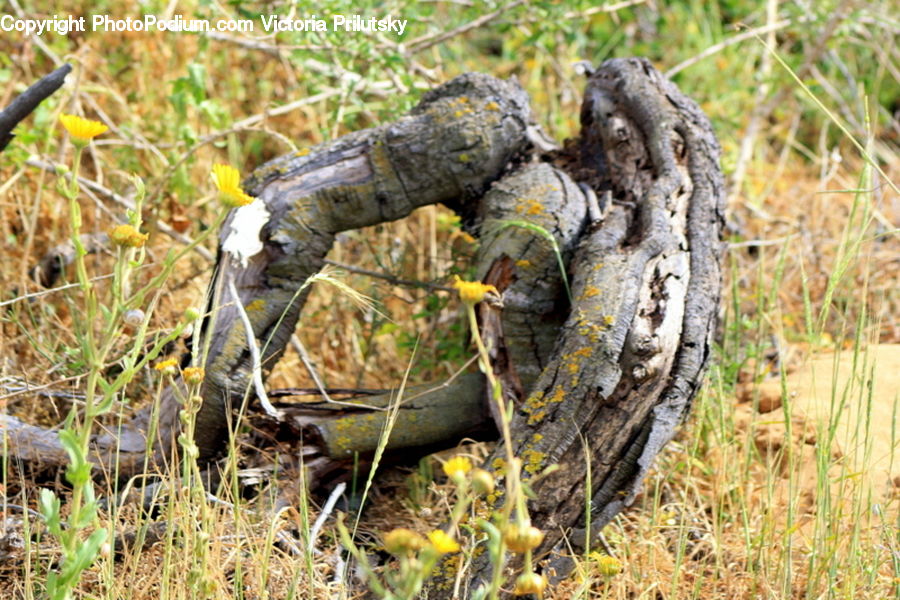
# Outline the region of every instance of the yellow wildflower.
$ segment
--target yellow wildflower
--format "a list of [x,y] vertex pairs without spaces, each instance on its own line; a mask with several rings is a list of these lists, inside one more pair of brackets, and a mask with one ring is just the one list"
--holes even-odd
[[109,233],[110,240],[117,245],[136,248],[144,245],[150,234],[142,234],[131,225],[127,224],[115,226]]
[[428,534],[428,538],[435,550],[442,554],[456,552],[460,550],[460,545],[448,534],[442,530],[438,529]]
[[205,374],[204,369],[199,367],[189,367],[184,369],[183,374],[184,380],[189,384],[199,384],[203,381]]
[[548,582],[545,576],[531,572],[522,574],[516,579],[514,595],[527,595],[531,594],[536,595],[541,598]]
[[499,293],[495,286],[484,284],[480,282],[473,282],[465,281],[456,276],[453,287],[457,290],[462,301],[467,304],[472,305],[476,304],[484,300],[485,296],[489,294],[493,294],[499,296]]
[[395,528],[383,536],[383,544],[386,551],[396,556],[410,554],[424,547],[426,542],[419,534],[411,530],[404,528]]
[[464,477],[472,468],[472,464],[468,459],[462,456],[455,456],[443,464],[443,470],[446,475],[455,480],[458,478]]
[[154,365],[154,369],[168,375],[174,375],[177,371],[177,367],[178,363],[176,359],[166,359]]
[[214,164],[212,174],[216,186],[219,191],[220,200],[227,206],[232,207],[237,207],[244,206],[251,203],[254,199],[243,191],[240,186],[240,175],[237,169],[229,165],[223,164]]
[[67,114],[61,114],[59,118],[63,126],[73,139],[73,143],[83,146],[86,145],[95,137],[102,134],[108,130],[107,126],[97,121],[86,119],[75,115]]
[[620,573],[623,569],[623,564],[617,558],[598,552],[592,552],[588,555],[592,562],[596,565],[597,571],[601,575],[605,577],[612,577]]

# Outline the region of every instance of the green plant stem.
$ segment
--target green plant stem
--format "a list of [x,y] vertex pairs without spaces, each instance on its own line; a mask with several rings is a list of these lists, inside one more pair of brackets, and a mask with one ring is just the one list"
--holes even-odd
[[[503,400],[501,383],[495,377],[490,362],[488,352],[481,337],[473,305],[466,303],[466,309],[472,334],[481,359],[483,370],[488,380],[493,400],[497,405],[501,423],[501,430],[508,464],[506,478],[508,489],[508,497],[501,514],[501,530],[511,522],[513,506],[517,509],[517,520],[522,527],[530,525],[526,502],[520,479],[520,463],[513,453],[511,432],[509,426],[510,419]],[[501,534],[499,545],[498,556],[494,558],[494,566],[489,594],[490,600],[497,600],[502,582],[503,565],[505,553],[505,542]],[[525,572],[532,572],[532,563],[531,550],[525,553]]]
[[[78,178],[83,148],[78,146],[74,155],[71,186],[69,190],[70,213],[73,241],[75,249],[76,276],[84,296],[85,308],[83,327],[82,357],[89,370],[86,385],[84,403],[84,420],[79,427],[73,422],[77,429],[78,446],[83,457],[87,456],[89,449],[90,431],[93,418],[94,397],[102,364],[94,354],[95,344],[93,325],[96,309],[95,289],[87,272],[85,257],[87,253],[81,242],[81,211],[77,201],[79,191]],[[84,485],[73,482],[73,489],[70,506],[70,523],[77,524],[80,520]],[[78,540],[75,527],[71,527],[65,544],[67,552],[73,553]],[[75,415],[75,410],[70,414]]]
[[164,266],[160,273],[136,293],[126,302],[126,306],[139,306],[143,304],[144,297],[152,290],[157,290],[158,295],[161,291],[162,285],[170,275],[175,265],[181,258],[207,239],[212,233],[218,231],[229,213],[229,210],[222,210],[213,225],[199,235],[190,243],[174,254],[168,255],[164,262]]

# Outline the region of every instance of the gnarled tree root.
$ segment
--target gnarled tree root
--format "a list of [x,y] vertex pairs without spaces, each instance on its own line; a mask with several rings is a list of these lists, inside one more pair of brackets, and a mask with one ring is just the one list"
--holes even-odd
[[[570,567],[565,546],[581,547],[633,499],[653,459],[686,415],[708,362],[719,298],[723,193],[716,139],[702,111],[642,59],[613,59],[603,64],[590,76],[581,113],[582,136],[542,162],[534,160],[529,136],[532,126],[527,96],[516,84],[467,73],[427,94],[409,116],[274,160],[255,171],[244,187],[260,201],[234,211],[222,229],[217,272],[208,292],[210,315],[202,325],[211,338],[195,438],[202,460],[214,459],[226,446],[229,412],[251,396],[252,355],[236,302],[247,309],[265,375],[281,355],[297,323],[308,290],[304,284],[320,267],[338,232],[401,218],[417,207],[441,201],[461,213],[483,242],[476,262],[479,275],[502,291],[504,308],[479,306],[480,327],[491,348],[492,366],[516,408],[511,425],[515,454],[524,460],[527,478],[556,463],[563,468],[533,482],[532,521],[547,534],[538,553],[548,573],[563,577]],[[408,391],[400,409],[405,427],[396,428],[388,446],[415,453],[438,444],[451,445],[468,431],[489,428],[487,393],[480,373],[440,386]],[[392,397],[359,399],[359,408],[339,403],[292,409],[283,416],[317,446],[320,460],[336,463],[373,448]],[[145,412],[121,430],[95,440],[98,469],[124,478],[166,463],[179,425],[174,389],[165,392],[150,456],[145,451],[150,414]],[[50,433],[26,432],[24,424],[5,420],[12,453],[53,463],[65,462]],[[465,586],[471,591],[489,576],[490,566],[484,557],[475,560]],[[450,598],[449,582],[435,579],[428,590],[431,598]],[[585,520],[585,497],[591,497],[590,528]]]
[[[592,223],[583,235],[569,267],[573,274],[573,305],[548,363],[511,422],[514,454],[523,459],[526,479],[555,464],[562,468],[532,483],[536,499],[528,503],[532,522],[546,534],[536,556],[550,578],[566,577],[572,567],[568,547],[583,548],[622,509],[632,502],[651,463],[687,413],[709,360],[720,291],[720,236],[723,224],[723,186],[718,163],[719,148],[709,123],[696,106],[642,59],[618,59],[605,62],[589,79],[582,111],[582,136],[575,148],[575,175],[590,181],[599,195],[608,191],[618,200],[601,223]],[[475,561],[463,585],[470,592],[489,579],[491,567],[485,554]],[[429,598],[450,598],[451,581],[433,580]],[[586,497],[591,499],[590,529],[585,518]],[[506,455],[499,447],[486,464]]]

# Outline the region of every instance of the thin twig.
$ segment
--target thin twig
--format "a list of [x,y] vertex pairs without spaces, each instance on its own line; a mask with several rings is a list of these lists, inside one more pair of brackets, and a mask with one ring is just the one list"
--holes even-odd
[[296,334],[292,334],[290,341],[296,351],[319,392],[327,402],[333,402],[308,354],[306,349],[302,342]]
[[676,65],[665,72],[666,77],[670,78],[681,71],[729,47],[760,35],[765,34],[783,29],[791,25],[792,21],[789,18],[745,31],[720,42],[709,47],[700,53]]
[[324,92],[303,98],[244,119],[233,124],[233,129],[243,129],[254,125],[270,117],[282,115],[292,111],[300,107],[316,103],[341,94],[342,90],[338,89],[334,89]]
[[[70,283],[50,289],[31,293],[24,294],[8,300],[0,302],[0,308],[5,306],[14,304],[21,301],[41,297],[50,294],[81,286],[81,283]],[[114,274],[107,274],[94,277],[89,280],[94,282],[113,277]]]
[[739,249],[749,247],[780,246],[789,241],[794,236],[787,236],[782,238],[770,240],[749,240],[738,242],[728,243],[727,248],[731,250]]
[[600,543],[603,547],[608,556],[615,557],[616,555],[612,548],[606,539],[601,529],[598,533],[598,539]]
[[211,30],[204,35],[210,39],[220,42],[233,44],[246,49],[264,52],[279,58],[281,57],[281,51],[293,50],[316,51],[325,51],[334,50],[335,46],[323,45],[281,45],[271,44],[260,40],[235,37]]
[[268,394],[270,398],[288,397],[295,396],[315,396],[324,395],[325,392],[330,395],[339,395],[362,396],[377,395],[391,392],[387,389],[349,388],[294,388],[281,388],[274,390],[269,390]]
[[[108,189],[95,181],[80,177],[78,179],[79,184],[114,201],[127,209],[134,210],[134,204],[128,199]],[[188,236],[178,232],[165,223],[157,221],[157,228],[170,237],[186,245],[191,245],[194,241]],[[57,173],[57,165],[45,162],[33,156],[26,160],[27,165],[52,173]],[[209,261],[214,261],[215,257],[203,246],[198,245],[193,250]],[[70,178],[71,174],[67,172],[66,177]]]
[[[0,378],[0,387],[4,392],[16,394],[35,391],[28,383],[27,381],[20,377],[13,376]],[[38,396],[54,399],[54,398],[78,401],[83,400],[85,394],[73,392],[49,390],[47,391],[37,391]]]
[[[33,517],[40,519],[43,519],[42,515],[38,512],[30,508],[23,506],[15,504],[3,502],[0,505],[5,511],[10,509],[29,514]],[[65,525],[65,523],[61,523],[61,525]]]
[[434,34],[421,37],[411,41],[408,46],[408,54],[414,54],[420,52],[471,30],[479,27],[493,20],[499,16],[523,4],[525,0],[516,0],[490,13],[486,14],[456,28],[439,34]]
[[293,555],[298,557],[303,556],[302,550],[291,537],[283,531],[279,530],[275,533],[277,539],[285,545],[290,551]]
[[31,392],[37,391],[59,385],[64,383],[78,381],[85,376],[81,374],[78,374],[63,378],[49,383],[31,387],[28,389],[20,389],[6,394],[0,395],[0,400],[3,400]]
[[563,15],[563,19],[569,19],[582,18],[596,14],[616,12],[623,9],[645,3],[647,0],[624,0],[624,1],[613,4],[598,6],[582,11],[571,11]]
[[402,279],[388,273],[373,271],[349,265],[325,258],[324,263],[334,266],[353,273],[384,280],[394,285],[421,288],[435,291],[435,290],[453,293],[454,289],[449,287],[415,280]]
[[337,501],[344,492],[346,488],[346,482],[340,482],[333,490],[310,531],[308,543],[309,552],[315,551],[314,545],[320,531],[325,522],[330,515],[336,505]]
[[[326,402],[356,408],[366,408],[377,411],[385,411],[388,409],[381,407],[373,407],[352,402],[336,400],[329,395],[329,388],[325,387],[314,366],[304,345],[296,334],[293,334],[290,340],[301,359],[310,376],[313,380],[317,388],[318,393],[322,395]],[[367,393],[372,396],[383,392],[371,390]],[[342,393],[340,391],[332,393]]]
[[251,355],[252,367],[252,379],[257,397],[266,413],[273,418],[280,419],[284,415],[271,404],[266,392],[262,378],[261,357],[251,322],[243,306],[232,275],[228,276],[228,287],[234,301],[234,305],[245,328],[248,346]]

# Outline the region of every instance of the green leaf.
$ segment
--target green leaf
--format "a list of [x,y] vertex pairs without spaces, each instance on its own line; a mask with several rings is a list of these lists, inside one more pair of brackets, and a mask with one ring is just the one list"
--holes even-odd
[[40,494],[39,505],[39,509],[46,522],[48,529],[52,535],[58,537],[62,534],[60,519],[60,508],[61,504],[59,499],[53,491],[47,488],[43,488]]
[[396,323],[388,322],[384,322],[376,331],[374,336],[388,335],[393,333],[399,329],[399,327]]
[[114,384],[106,384],[104,392],[103,399],[94,408],[92,412],[92,416],[102,415],[108,412],[112,407],[116,397],[115,393],[113,392]]
[[[82,530],[93,524],[96,518],[97,510],[97,506],[95,501],[92,501],[85,504],[79,513],[76,521],[70,524],[75,530]],[[91,489],[91,485],[87,485],[84,489]]]
[[75,566],[80,572],[91,566],[98,555],[101,545],[105,542],[108,531],[102,527],[93,532],[85,542],[80,546],[75,558]]
[[90,464],[85,463],[77,466],[71,465],[67,468],[65,473],[68,481],[74,486],[84,486],[90,478],[91,467]]
[[169,99],[177,115],[183,119],[187,117],[187,103],[188,97],[186,93],[181,90],[170,95]]
[[206,78],[206,69],[204,65],[199,63],[192,63],[188,68],[188,80],[194,101],[199,104],[206,98],[205,82]]
[[74,432],[69,429],[63,429],[59,431],[58,436],[61,444],[69,456],[70,462],[74,465],[82,464],[84,462],[83,453],[79,441]]
[[100,388],[104,395],[104,396],[109,395],[113,388],[112,384],[106,380],[101,376],[97,381]]
[[[135,187],[135,204],[139,206],[146,196],[146,189],[144,181],[140,176],[133,174],[132,177],[132,181]],[[140,213],[135,210],[133,215],[129,214],[129,219],[134,226],[140,223]]]

